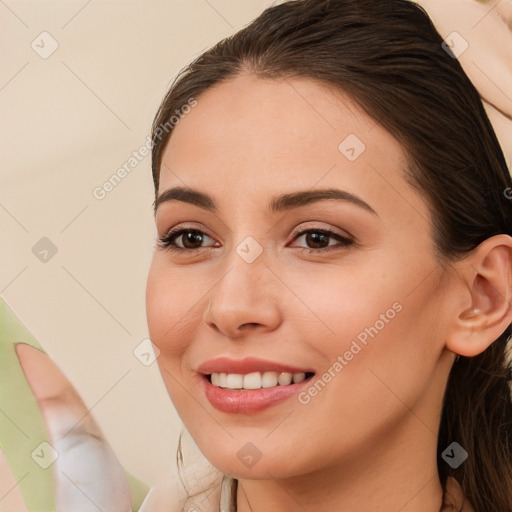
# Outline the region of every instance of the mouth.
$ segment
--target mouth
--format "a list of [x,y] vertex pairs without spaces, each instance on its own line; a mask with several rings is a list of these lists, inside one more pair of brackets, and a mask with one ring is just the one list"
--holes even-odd
[[225,413],[238,414],[254,414],[282,403],[296,395],[302,390],[309,385],[315,374],[311,372],[290,373],[286,372],[254,372],[247,374],[234,374],[222,373],[200,374],[200,383],[207,399],[214,408]]

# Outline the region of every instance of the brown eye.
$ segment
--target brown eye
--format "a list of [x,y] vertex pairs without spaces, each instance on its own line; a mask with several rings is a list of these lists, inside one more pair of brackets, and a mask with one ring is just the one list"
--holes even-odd
[[[205,238],[212,240],[210,237],[203,232],[199,230],[191,228],[180,228],[182,229],[173,230],[158,240],[158,243],[161,248],[178,251],[194,250],[203,248],[201,245]],[[181,245],[176,243],[176,241],[181,241]]]
[[[300,247],[301,250],[308,252],[323,252],[346,247],[354,243],[352,240],[339,234],[329,230],[312,228],[307,230],[302,231],[296,234],[294,240],[304,237],[307,247]],[[330,240],[338,240],[338,244],[329,244]]]
[[313,232],[309,232],[304,235],[305,236],[305,240],[309,248],[319,249],[323,248],[329,245],[330,236],[323,233]]
[[182,243],[184,248],[192,249],[200,247],[203,241],[203,234],[199,232],[195,231],[187,231],[182,234],[176,238],[181,238]]

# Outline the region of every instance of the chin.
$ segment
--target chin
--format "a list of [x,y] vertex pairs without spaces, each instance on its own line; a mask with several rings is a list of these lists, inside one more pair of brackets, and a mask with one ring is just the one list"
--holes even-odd
[[211,464],[224,474],[239,479],[248,479],[261,480],[289,478],[301,473],[299,468],[296,469],[288,464],[283,464],[283,456],[274,453],[272,457],[262,454],[258,460],[255,451],[253,458],[249,455],[251,448],[248,447],[245,454],[243,448],[234,453],[230,451],[229,453],[218,453],[212,454],[206,453],[205,455]]

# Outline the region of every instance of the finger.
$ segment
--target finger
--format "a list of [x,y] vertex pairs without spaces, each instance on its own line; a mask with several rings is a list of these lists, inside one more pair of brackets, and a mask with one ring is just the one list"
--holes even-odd
[[70,382],[57,366],[46,354],[28,344],[18,343],[16,349],[23,371],[41,410],[55,453],[56,460],[53,465],[56,484],[56,506],[58,512],[97,512],[101,510],[105,512],[130,512],[131,508],[129,487],[123,469],[90,412]]
[[452,0],[448,3],[444,0],[418,0],[419,4],[423,6],[433,21],[437,29],[444,38],[456,31],[465,40],[455,41],[463,51],[458,57],[462,66],[482,97],[504,115],[510,119],[512,115],[512,107],[509,99],[512,95],[512,61],[509,57],[512,53],[512,32],[509,26],[512,15],[511,1],[501,2],[493,8],[473,0]]

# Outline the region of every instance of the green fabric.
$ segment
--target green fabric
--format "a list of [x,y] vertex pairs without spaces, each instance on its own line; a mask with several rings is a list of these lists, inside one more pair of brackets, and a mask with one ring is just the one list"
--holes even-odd
[[135,477],[131,474],[129,472],[125,471],[126,476],[130,489],[132,509],[134,511],[138,511],[149,491],[148,485],[143,482]]
[[[0,296],[0,449],[4,454],[28,509],[32,512],[55,512],[55,484],[52,466],[47,469],[41,468],[31,457],[32,452],[43,442],[50,442],[39,406],[26,379],[15,351],[15,344],[21,342],[35,347],[43,352],[47,353],[3,299]],[[149,490],[147,485],[125,471],[130,490],[133,510],[138,511]]]
[[38,342],[4,301],[0,297],[0,447],[5,456],[13,474],[27,506],[31,512],[49,512],[55,510],[54,479],[52,468],[43,469],[31,458],[31,454],[42,441],[50,442],[38,404],[23,373],[21,366],[15,351],[15,344],[20,341],[31,345],[46,353]]

